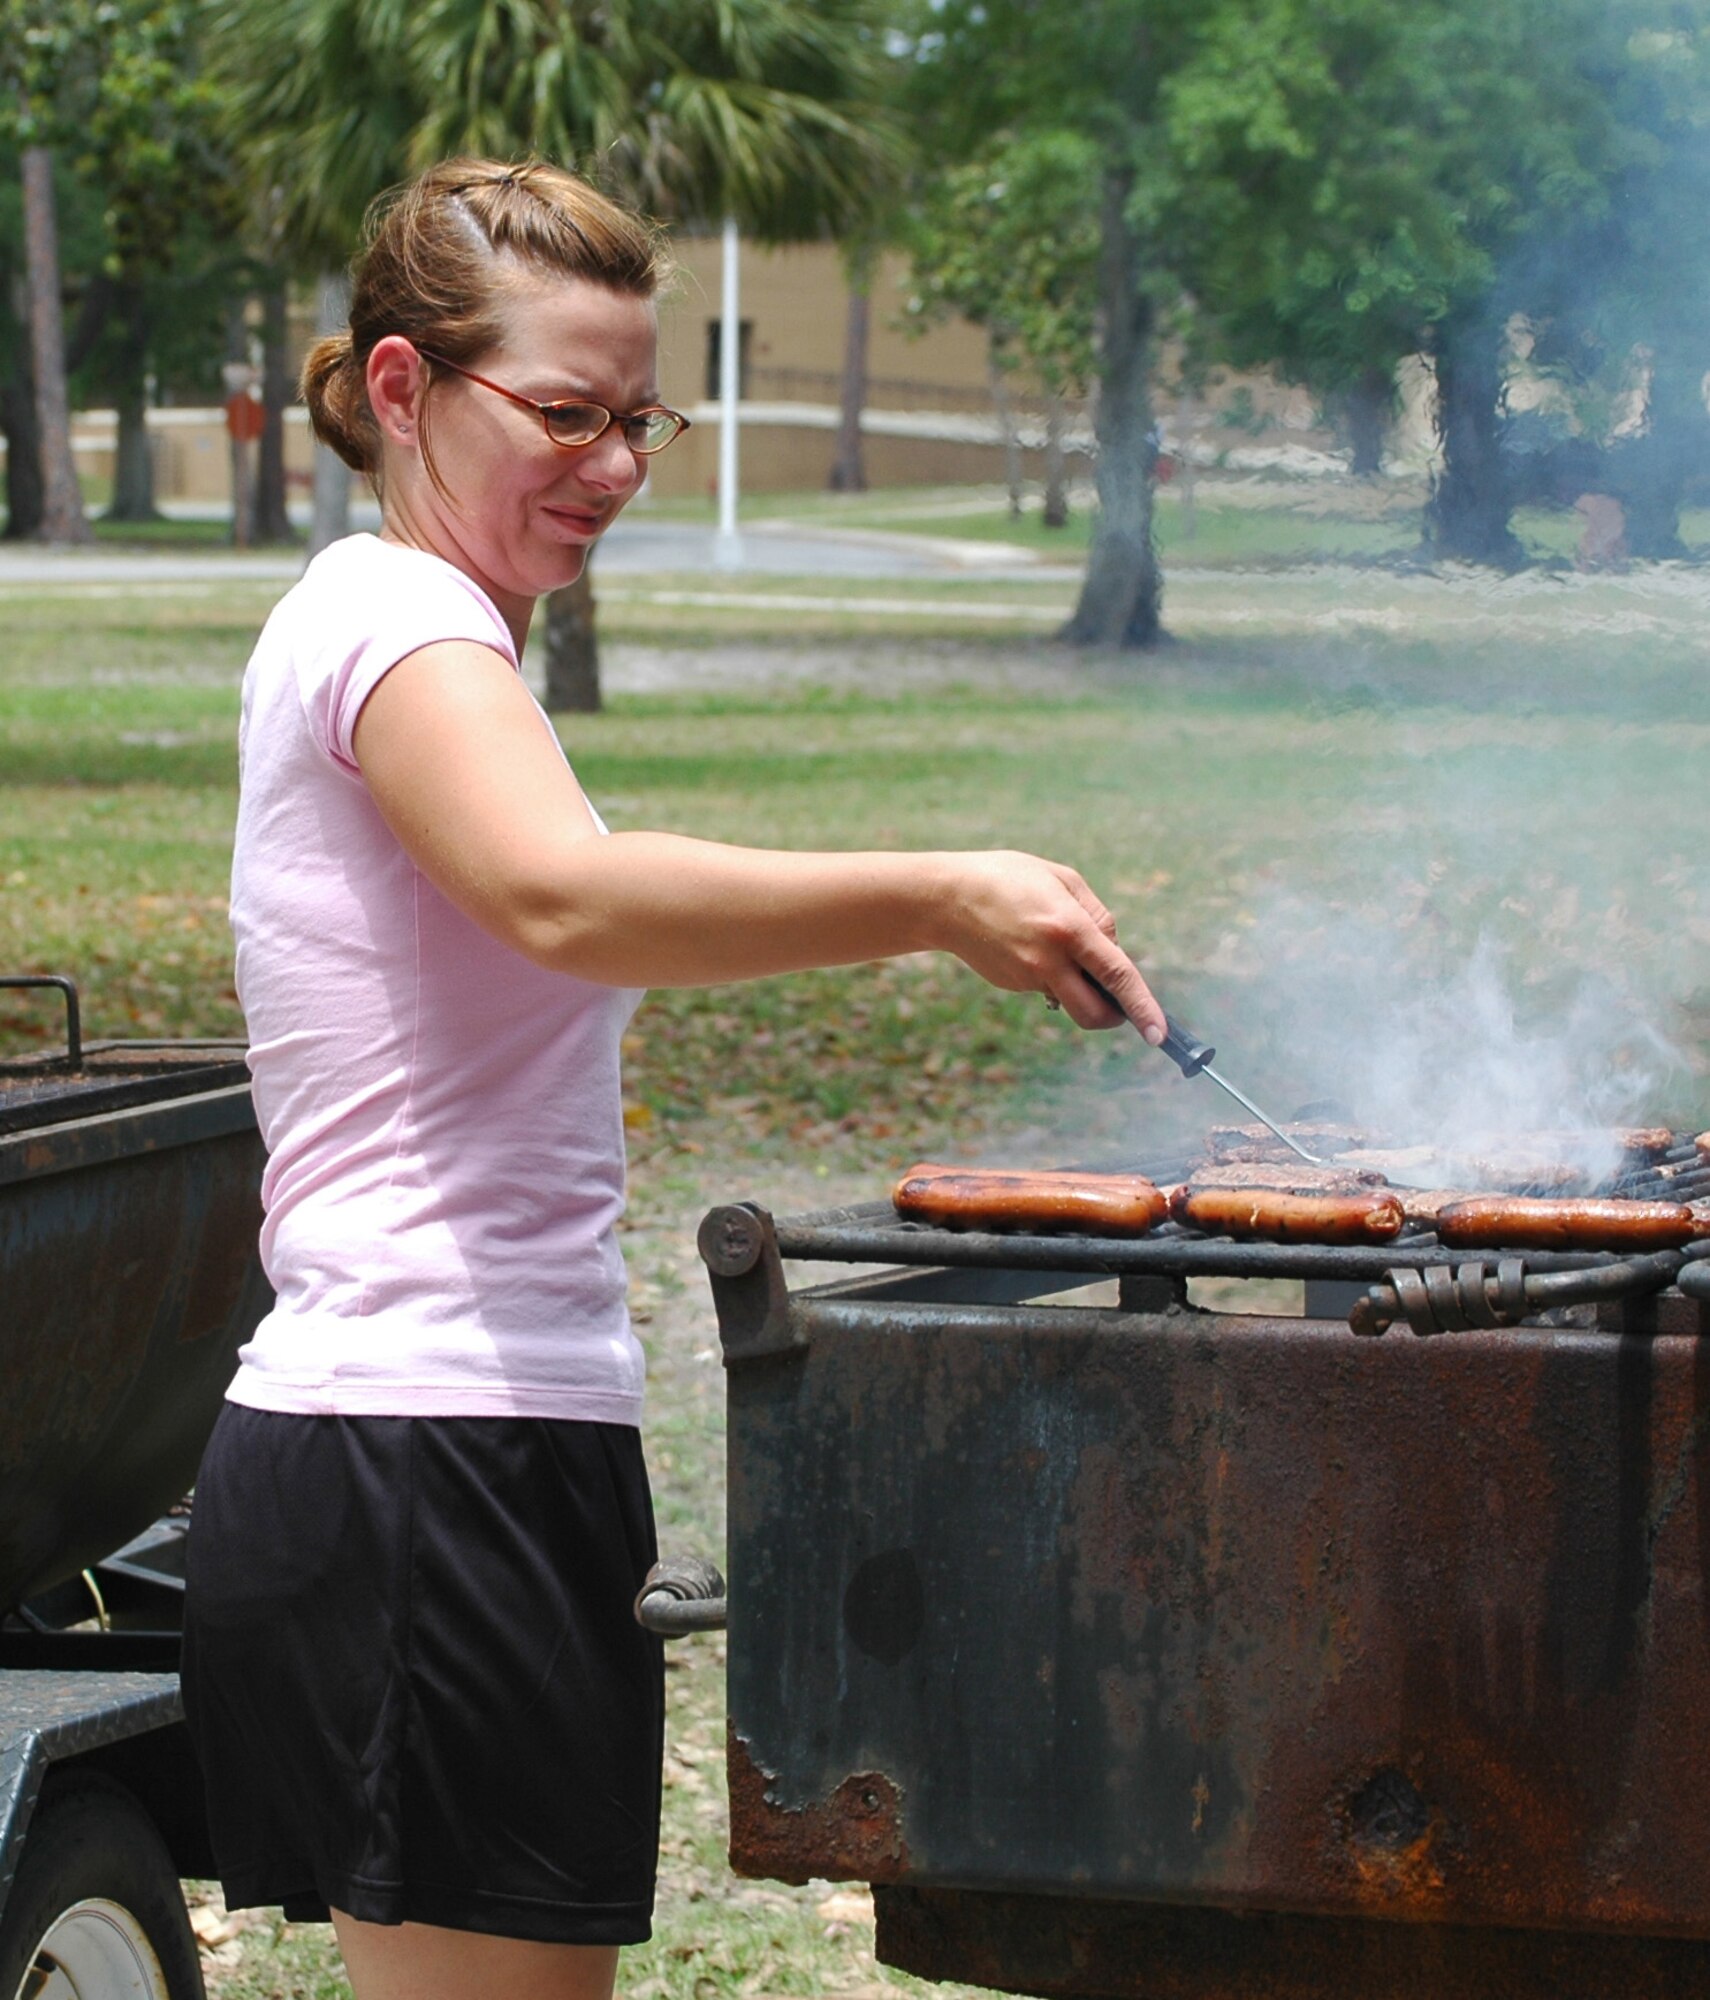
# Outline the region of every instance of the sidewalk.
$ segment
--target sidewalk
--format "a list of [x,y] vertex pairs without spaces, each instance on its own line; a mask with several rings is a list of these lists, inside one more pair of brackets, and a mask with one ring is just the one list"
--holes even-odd
[[[739,564],[722,562],[715,531],[711,526],[649,519],[644,512],[621,516],[598,547],[595,577],[656,574],[891,579],[1025,573],[1030,580],[1046,580],[1058,573],[1027,550],[1000,543],[816,524],[802,527],[775,521],[758,521],[741,531]],[[0,587],[117,584],[165,585],[228,581],[292,582],[301,571],[305,557],[296,550],[52,548],[26,543],[0,543]],[[354,515],[359,528],[378,525],[371,506]]]

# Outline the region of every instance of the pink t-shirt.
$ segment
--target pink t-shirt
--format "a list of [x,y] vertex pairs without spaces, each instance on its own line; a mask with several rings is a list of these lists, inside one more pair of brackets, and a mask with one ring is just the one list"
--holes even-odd
[[359,534],[321,553],[265,624],[244,679],[240,744],[241,791],[231,894],[239,995],[247,1021],[255,1102],[268,1153],[261,1252],[277,1303],[242,1352],[230,1399],[259,1409],[310,1414],[535,1416],[638,1423],[645,1369],[629,1323],[616,1226],[625,1201],[619,1040],[641,996],[544,970],[491,938],[425,880],[381,819],[353,758],[352,735],[364,701],[393,664],[429,642],[470,639],[517,663],[511,638],[493,603],[473,581],[439,558]]

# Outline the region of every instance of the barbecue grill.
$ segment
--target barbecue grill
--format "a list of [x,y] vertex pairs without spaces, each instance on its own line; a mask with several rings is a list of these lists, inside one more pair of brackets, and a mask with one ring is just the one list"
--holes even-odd
[[[902,1222],[882,1203],[780,1220],[742,1203],[712,1210],[701,1228],[728,1372],[730,1848],[738,1872],[793,1881],[859,1878],[875,1884],[880,1958],[914,1973],[1045,1995],[1256,2000],[1662,1996],[1710,1991],[1710,1843],[1703,1830],[1710,1751],[1710,1348],[1697,1253],[1447,1252],[1426,1232],[1371,1249],[1236,1242],[1167,1226],[1140,1240],[958,1233]],[[1210,1279],[1301,1280],[1302,1313],[1208,1309],[1194,1302]],[[1710,1191],[1710,1174],[1687,1146],[1606,1192],[1682,1200]],[[1168,1182],[1187,1162],[1159,1160],[1139,1169]]]
[[6,978],[0,986],[58,987],[67,1006],[65,1050],[0,1063],[0,1614],[52,1587],[136,1535],[187,1490],[243,1343],[271,1301],[257,1248],[263,1158],[241,1043],[84,1042],[70,980]]

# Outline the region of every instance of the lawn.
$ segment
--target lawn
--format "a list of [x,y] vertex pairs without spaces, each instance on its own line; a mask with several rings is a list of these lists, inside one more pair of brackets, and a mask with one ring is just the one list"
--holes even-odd
[[[1221,1047],[1227,1073],[1274,1106],[1331,1095],[1393,1119],[1428,1124],[1479,1105],[1550,1123],[1580,1112],[1710,1125],[1710,880],[1700,786],[1710,739],[1710,682],[1702,637],[1710,583],[1685,570],[1479,580],[1327,561],[1220,570],[1185,556],[1169,585],[1172,645],[1144,659],[1081,658],[1048,640],[1062,581],[819,585],[761,579],[691,580],[622,578],[603,593],[611,706],[561,725],[576,768],[610,820],[765,845],[1030,847],[1076,863],[1099,888],[1170,1006]],[[1084,1037],[1029,996],[994,996],[953,963],[925,958],[647,1002],[628,1043],[627,1104],[635,1162],[629,1244],[638,1318],[653,1367],[651,1450],[666,1541],[717,1552],[722,1517],[720,1376],[691,1235],[709,1201],[753,1196],[780,1208],[880,1191],[889,1173],[924,1151],[1041,1159],[1133,1156],[1222,1116],[1223,1105],[1126,1036]],[[93,1034],[234,1032],[224,912],[239,671],[272,590],[220,584],[97,591],[0,590],[0,962],[79,976]],[[659,1935],[625,1962],[624,1991],[651,1999],[863,1991],[901,1982],[875,1966],[861,1898],[733,1882],[722,1864],[721,1655],[704,1639],[676,1649]],[[222,1942],[210,1913],[211,1982],[245,2000],[342,1993],[324,1931],[260,1923]],[[0,995],[0,1039],[35,1047],[53,1032],[52,1008]]]

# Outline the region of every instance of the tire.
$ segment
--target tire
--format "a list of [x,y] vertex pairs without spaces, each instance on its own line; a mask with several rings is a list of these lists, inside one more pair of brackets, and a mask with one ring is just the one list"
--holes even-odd
[[157,1828],[131,1792],[98,1774],[79,1774],[56,1781],[51,1775],[25,1833],[21,1861],[0,1922],[0,2000],[201,2000],[206,2000],[198,1953],[175,1868]]

